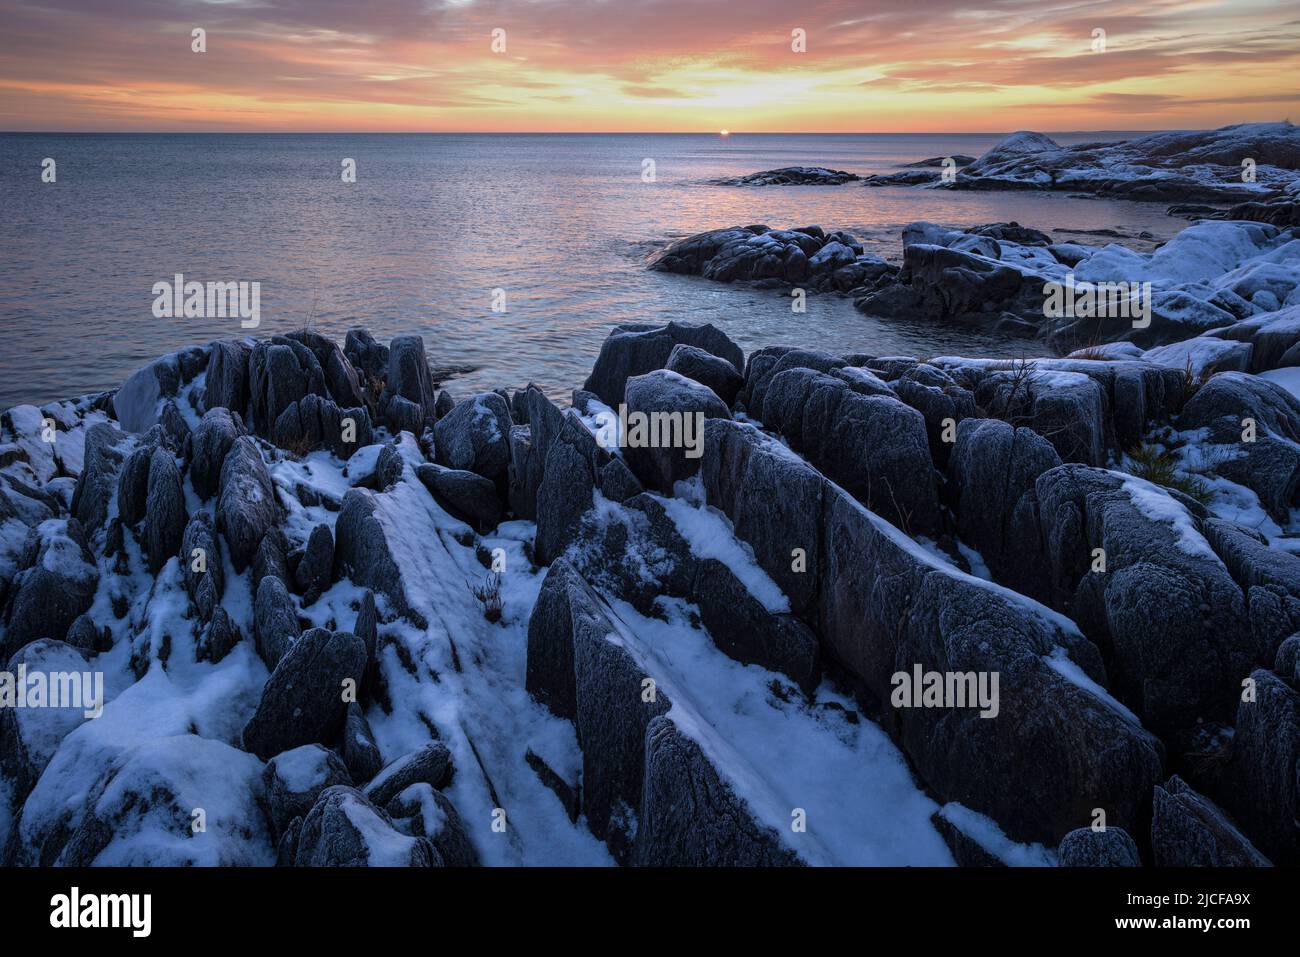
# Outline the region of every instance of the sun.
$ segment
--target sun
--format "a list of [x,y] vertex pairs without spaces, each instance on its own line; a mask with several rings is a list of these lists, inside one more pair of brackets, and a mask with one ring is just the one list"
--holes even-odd
[[722,137],[727,137],[730,135],[730,131],[726,129],[719,130],[719,135]]

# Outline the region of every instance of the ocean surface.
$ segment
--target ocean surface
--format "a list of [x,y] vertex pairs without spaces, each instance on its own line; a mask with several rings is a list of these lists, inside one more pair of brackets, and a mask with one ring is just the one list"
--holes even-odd
[[[570,134],[331,134],[0,134],[0,408],[116,388],[130,372],[162,353],[224,337],[283,333],[307,326],[339,338],[360,324],[384,340],[398,333],[422,333],[433,365],[458,370],[450,384],[453,394],[535,381],[557,397],[581,385],[610,327],[620,322],[707,321],[719,325],[746,349],[783,343],[879,354],[1042,355],[1041,343],[994,338],[952,325],[876,320],[856,312],[847,298],[810,296],[806,314],[792,314],[788,295],[648,272],[645,259],[669,240],[706,229],[750,223],[847,229],[884,257],[898,259],[902,226],[918,219],[958,226],[1012,220],[1042,229],[1112,229],[1166,239],[1187,224],[1165,215],[1163,205],[1019,193],[957,192],[859,186],[738,188],[709,185],[709,180],[788,165],[820,165],[863,173],[890,171],[911,160],[962,153],[978,156],[1000,135]],[[154,318],[152,286],[178,273],[188,280],[261,283],[261,326],[246,332],[236,319]],[[57,162],[57,183],[41,183],[41,165],[47,156]],[[1057,136],[1062,143],[1125,137],[1088,133]],[[342,182],[343,159],[356,162],[356,183]],[[492,312],[494,289],[505,290],[506,313]],[[655,182],[641,179],[646,159],[655,161]]]

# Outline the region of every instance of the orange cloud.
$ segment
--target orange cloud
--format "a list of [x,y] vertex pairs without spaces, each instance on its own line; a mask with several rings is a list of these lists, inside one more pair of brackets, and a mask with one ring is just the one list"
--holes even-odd
[[[352,0],[226,0],[181,6],[161,0],[0,2],[0,128],[12,130],[408,130],[635,131],[639,130],[990,131],[1027,127],[1052,130],[1208,126],[1297,115],[1300,24],[1268,0],[1025,3],[1021,0],[830,2],[679,0],[535,0],[526,4],[504,0],[398,0],[370,5]],[[190,52],[190,31],[206,29],[207,53]],[[791,30],[806,31],[806,53],[791,50]],[[1105,30],[1106,50],[1093,52],[1093,30]],[[505,30],[505,50],[492,51],[493,29]]]

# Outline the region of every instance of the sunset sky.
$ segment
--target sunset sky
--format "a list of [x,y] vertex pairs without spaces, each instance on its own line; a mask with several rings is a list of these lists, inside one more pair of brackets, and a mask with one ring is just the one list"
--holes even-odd
[[[1300,2],[1293,0],[1074,2],[1066,0],[858,0],[851,2],[772,0],[420,0],[73,0],[43,3],[0,0],[0,130],[563,131],[976,131],[1182,128],[1300,117]],[[206,29],[207,53],[191,53],[191,30]],[[806,53],[791,51],[794,29],[806,31]],[[1105,30],[1106,52],[1092,52],[1094,29]],[[492,52],[492,31],[505,30],[505,52]]]

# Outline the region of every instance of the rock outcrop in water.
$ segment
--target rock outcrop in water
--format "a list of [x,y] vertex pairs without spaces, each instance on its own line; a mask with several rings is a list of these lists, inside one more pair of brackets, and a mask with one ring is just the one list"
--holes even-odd
[[[838,354],[776,346],[746,354],[717,327],[682,324],[617,327],[566,410],[535,386],[440,401],[418,337],[383,346],[358,329],[342,349],[314,334],[219,343],[150,365],[125,394],[8,411],[0,425],[0,639],[10,671],[102,674],[105,694],[95,706],[0,710],[6,861],[18,864],[472,865],[476,863],[694,865],[1057,863],[1078,866],[1298,863],[1296,761],[1300,754],[1300,397],[1250,366],[1276,367],[1293,349],[1278,317],[1257,311],[1227,326],[1251,352],[1240,369],[1202,378],[1140,352],[1023,362]],[[850,242],[811,228],[777,235],[749,228],[668,251],[687,272],[719,259],[750,275],[800,255],[826,282],[863,259]],[[1012,248],[1036,269],[1058,255],[1031,230],[1005,223],[979,233],[913,228],[914,246],[997,262]],[[290,440],[277,425],[291,409],[325,403],[367,417],[369,432],[328,416]],[[1291,296],[1284,278],[1256,263],[1256,287]],[[1280,259],[1289,239],[1257,225],[1251,235]],[[191,809],[206,809],[207,830],[192,831]],[[932,282],[912,260],[910,286]]]

